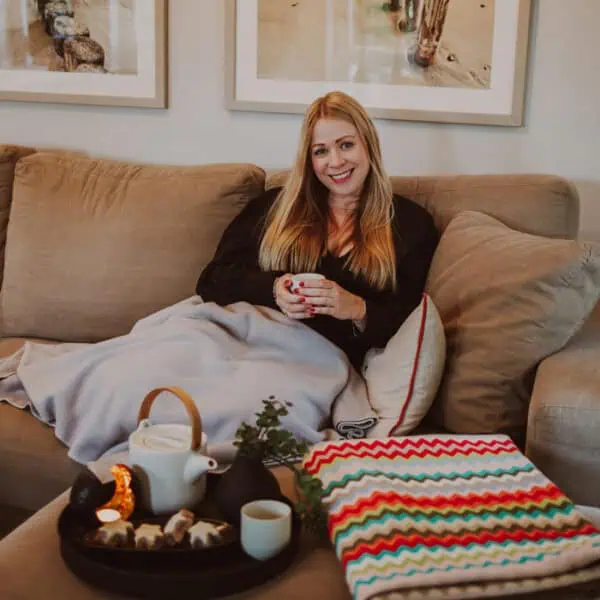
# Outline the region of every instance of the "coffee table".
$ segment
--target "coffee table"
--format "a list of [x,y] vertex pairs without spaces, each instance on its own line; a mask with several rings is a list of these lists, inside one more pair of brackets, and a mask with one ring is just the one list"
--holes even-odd
[[[124,596],[111,594],[92,588],[73,575],[64,564],[59,552],[59,541],[56,529],[58,516],[68,502],[68,490],[50,503],[0,542],[0,599],[5,600],[63,600],[67,598],[75,600],[124,600]],[[351,600],[341,569],[333,551],[327,544],[320,543],[307,534],[302,540],[300,552],[295,563],[278,578],[266,584],[243,593],[227,597],[231,600],[253,599],[270,600],[305,600],[310,599]],[[509,600],[600,600],[600,591],[591,586],[576,595],[564,590],[519,596],[511,596]],[[600,509],[584,509],[589,517],[600,522]]]
[[[112,600],[121,599],[125,596],[111,594],[95,589],[78,579],[64,564],[59,551],[59,539],[57,533],[57,519],[68,502],[70,492],[66,491],[39,511],[0,542],[0,599],[5,600]],[[294,564],[280,576],[266,584],[243,593],[228,597],[229,599],[300,600],[323,598],[330,600],[350,600],[350,595],[338,562],[330,545],[318,541],[309,535],[304,535],[298,556]],[[277,473],[283,492],[291,496],[291,481],[284,473]]]

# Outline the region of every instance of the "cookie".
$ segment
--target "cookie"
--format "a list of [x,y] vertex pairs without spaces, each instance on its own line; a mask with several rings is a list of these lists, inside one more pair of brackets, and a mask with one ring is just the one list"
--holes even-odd
[[169,519],[164,528],[165,541],[169,546],[174,546],[180,543],[188,530],[194,524],[194,514],[190,511],[186,509],[181,509]]
[[153,550],[158,549],[164,545],[165,540],[165,536],[160,525],[142,524],[135,530],[135,547],[141,549],[148,549]]
[[220,540],[224,526],[218,526],[212,523],[203,521],[199,521],[187,530],[190,538],[190,543],[193,548],[199,548],[209,546]]
[[104,524],[95,531],[92,535],[92,541],[104,545],[114,547],[122,547],[126,546],[130,539],[133,531],[133,524],[128,521],[118,520],[113,522]]

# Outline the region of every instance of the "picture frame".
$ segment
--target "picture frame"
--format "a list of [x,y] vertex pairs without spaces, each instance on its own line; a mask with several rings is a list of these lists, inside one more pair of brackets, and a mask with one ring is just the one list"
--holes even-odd
[[[346,9],[342,0],[322,0],[312,5],[315,17],[290,12],[308,6],[306,1],[274,4],[275,0],[226,0],[226,104],[229,110],[287,113],[303,113],[312,100],[334,89],[349,93],[365,106],[371,117],[398,120],[506,126],[516,127],[523,124],[531,10],[531,0],[411,0],[414,21],[411,38],[409,22],[397,20],[406,14],[407,0],[396,2],[381,0],[346,0]],[[431,25],[432,14],[444,3],[449,41],[441,34],[431,64],[417,64],[418,51],[424,47],[424,23]],[[364,29],[381,33],[370,48]],[[302,36],[302,23],[312,37],[310,46]],[[387,30],[387,22],[393,15],[397,22]],[[470,1],[474,1],[470,13],[464,13]],[[378,7],[388,15],[379,15]],[[467,27],[472,21],[471,36]],[[395,52],[401,46],[404,53]]]
[[16,101],[149,108],[168,108],[167,72],[167,0],[4,0],[0,0],[0,101]]

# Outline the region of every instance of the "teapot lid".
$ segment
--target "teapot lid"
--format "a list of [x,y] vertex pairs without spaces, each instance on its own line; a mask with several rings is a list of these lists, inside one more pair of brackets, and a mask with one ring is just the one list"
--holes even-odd
[[129,443],[149,450],[160,451],[180,451],[189,450],[191,446],[191,427],[187,425],[175,424],[162,424],[152,425],[146,421],[142,421],[138,429],[131,434]]

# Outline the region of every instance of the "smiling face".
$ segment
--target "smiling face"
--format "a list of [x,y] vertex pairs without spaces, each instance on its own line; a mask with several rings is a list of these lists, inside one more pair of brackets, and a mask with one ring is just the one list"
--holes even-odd
[[364,183],[370,169],[370,163],[366,148],[354,125],[344,120],[329,118],[320,118],[314,128],[310,147],[312,167],[317,178],[330,192],[330,200],[351,197],[355,199],[359,197],[362,191]]

